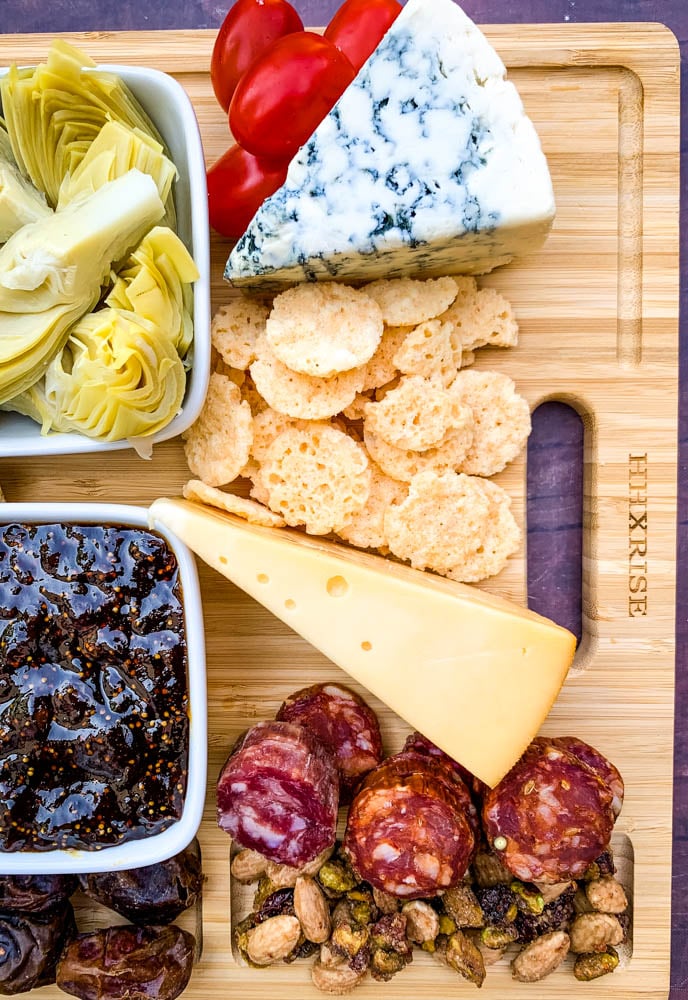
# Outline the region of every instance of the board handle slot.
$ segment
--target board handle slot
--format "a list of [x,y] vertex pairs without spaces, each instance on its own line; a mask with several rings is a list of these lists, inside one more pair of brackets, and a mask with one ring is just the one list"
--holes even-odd
[[575,634],[580,648],[584,634],[582,590],[583,586],[583,469],[584,425],[580,414],[569,404],[550,400],[537,407],[532,416],[533,429],[528,444],[527,469],[527,566],[528,606],[539,614],[552,619]]

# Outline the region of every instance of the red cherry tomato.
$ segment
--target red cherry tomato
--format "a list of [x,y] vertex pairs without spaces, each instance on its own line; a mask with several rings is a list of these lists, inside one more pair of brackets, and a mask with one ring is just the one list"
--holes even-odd
[[245,230],[261,204],[283,184],[286,178],[288,161],[280,162],[261,160],[253,156],[238,145],[234,145],[207,171],[209,206],[209,217],[211,226],[222,235],[237,240]]
[[226,16],[216,39],[211,60],[211,79],[216,98],[224,110],[228,111],[232,96],[241,76],[261,53],[277,39],[290,33],[303,31],[303,24],[296,10],[285,0],[237,0]]
[[353,68],[346,57],[329,41],[311,32],[304,32],[277,39],[252,65],[239,82],[230,105],[229,124],[235,139],[254,155],[278,159],[291,158],[317,127],[355,76]]
[[394,0],[345,0],[323,33],[349,60],[357,72],[375,49],[402,9],[401,5]]

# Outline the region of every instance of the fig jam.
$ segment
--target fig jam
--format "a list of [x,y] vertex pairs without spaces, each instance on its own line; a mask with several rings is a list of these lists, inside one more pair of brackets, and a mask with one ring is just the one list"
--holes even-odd
[[95,849],[159,833],[181,816],[186,785],[189,728],[186,648],[181,588],[176,558],[162,537],[142,529],[113,526],[58,524],[34,525],[12,524],[0,526],[0,850]]

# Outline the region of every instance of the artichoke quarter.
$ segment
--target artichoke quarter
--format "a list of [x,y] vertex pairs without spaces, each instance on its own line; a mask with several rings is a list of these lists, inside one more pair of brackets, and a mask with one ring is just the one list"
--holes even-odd
[[113,287],[106,300],[107,305],[131,312],[155,324],[164,336],[170,338],[180,357],[186,360],[186,368],[190,363],[189,353],[193,338],[193,295],[191,285],[200,276],[195,262],[178,236],[168,228],[158,226],[147,234],[117,275],[113,275]]
[[24,225],[37,221],[50,215],[51,211],[43,195],[35,189],[31,183],[24,178],[15,163],[9,138],[4,128],[4,122],[0,118],[0,245]]
[[82,317],[72,328],[65,346],[49,365],[44,379],[17,399],[15,408],[43,424],[43,431],[75,431],[107,442],[150,435],[163,428],[179,411],[184,396],[186,380],[183,364],[170,338],[153,323],[135,314],[112,308],[104,308]]
[[53,42],[45,63],[31,68],[11,67],[0,83],[0,97],[14,156],[21,171],[45,195],[52,206],[56,205],[61,184],[66,175],[74,173],[104,125],[111,120],[142,131],[162,145],[161,137],[137,100],[119,77],[112,73],[98,69],[90,57],[59,38]]
[[150,176],[133,169],[122,177],[107,183],[90,196],[21,229],[12,236],[0,250],[0,405],[6,404],[41,378],[51,360],[63,347],[72,325],[97,304],[113,263],[122,259],[162,217],[165,211],[155,183]]

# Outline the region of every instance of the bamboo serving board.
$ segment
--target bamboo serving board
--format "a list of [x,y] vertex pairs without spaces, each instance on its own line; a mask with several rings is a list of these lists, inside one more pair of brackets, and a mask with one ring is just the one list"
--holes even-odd
[[[480,352],[477,365],[510,373],[533,407],[550,398],[571,402],[585,422],[584,635],[572,672],[544,730],[553,734],[574,733],[594,744],[616,762],[626,779],[627,799],[614,837],[635,907],[632,955],[615,974],[590,985],[577,984],[568,963],[539,987],[514,984],[506,960],[490,969],[481,996],[503,1000],[508,996],[666,997],[669,983],[677,420],[679,132],[679,48],[673,35],[660,25],[489,26],[486,33],[503,58],[538,129],[552,172],[558,208],[554,230],[542,252],[484,278],[513,301],[522,331],[518,349]],[[229,840],[215,825],[214,780],[237,735],[253,722],[273,716],[284,697],[296,688],[326,679],[346,680],[325,658],[229,583],[201,565],[208,658],[209,704],[209,781],[205,819],[200,832],[207,878],[203,904],[203,952],[186,995],[190,998],[302,999],[319,996],[310,983],[309,962],[254,971],[233,964],[230,931]],[[157,447],[152,463],[143,463],[132,453],[32,460],[0,460],[0,480],[9,500],[106,500],[147,504],[159,495],[177,495],[188,476],[179,440]],[[226,120],[213,98],[207,70],[215,32],[83,34],[72,39],[99,61],[153,66],[176,75],[189,93],[198,115],[209,164],[229,146]],[[388,984],[366,983],[355,992],[357,997],[438,998],[474,988],[418,951],[412,965]],[[0,65],[35,62],[46,54],[50,38],[38,35],[0,37]],[[518,557],[485,588],[525,603],[525,556]],[[398,751],[409,728],[372,698],[381,719],[386,751]],[[525,463],[521,460],[498,478],[513,495],[516,516],[524,520]],[[232,294],[220,278],[230,245],[214,239],[213,302],[215,309]],[[45,999],[65,996],[54,988],[43,989]]]

